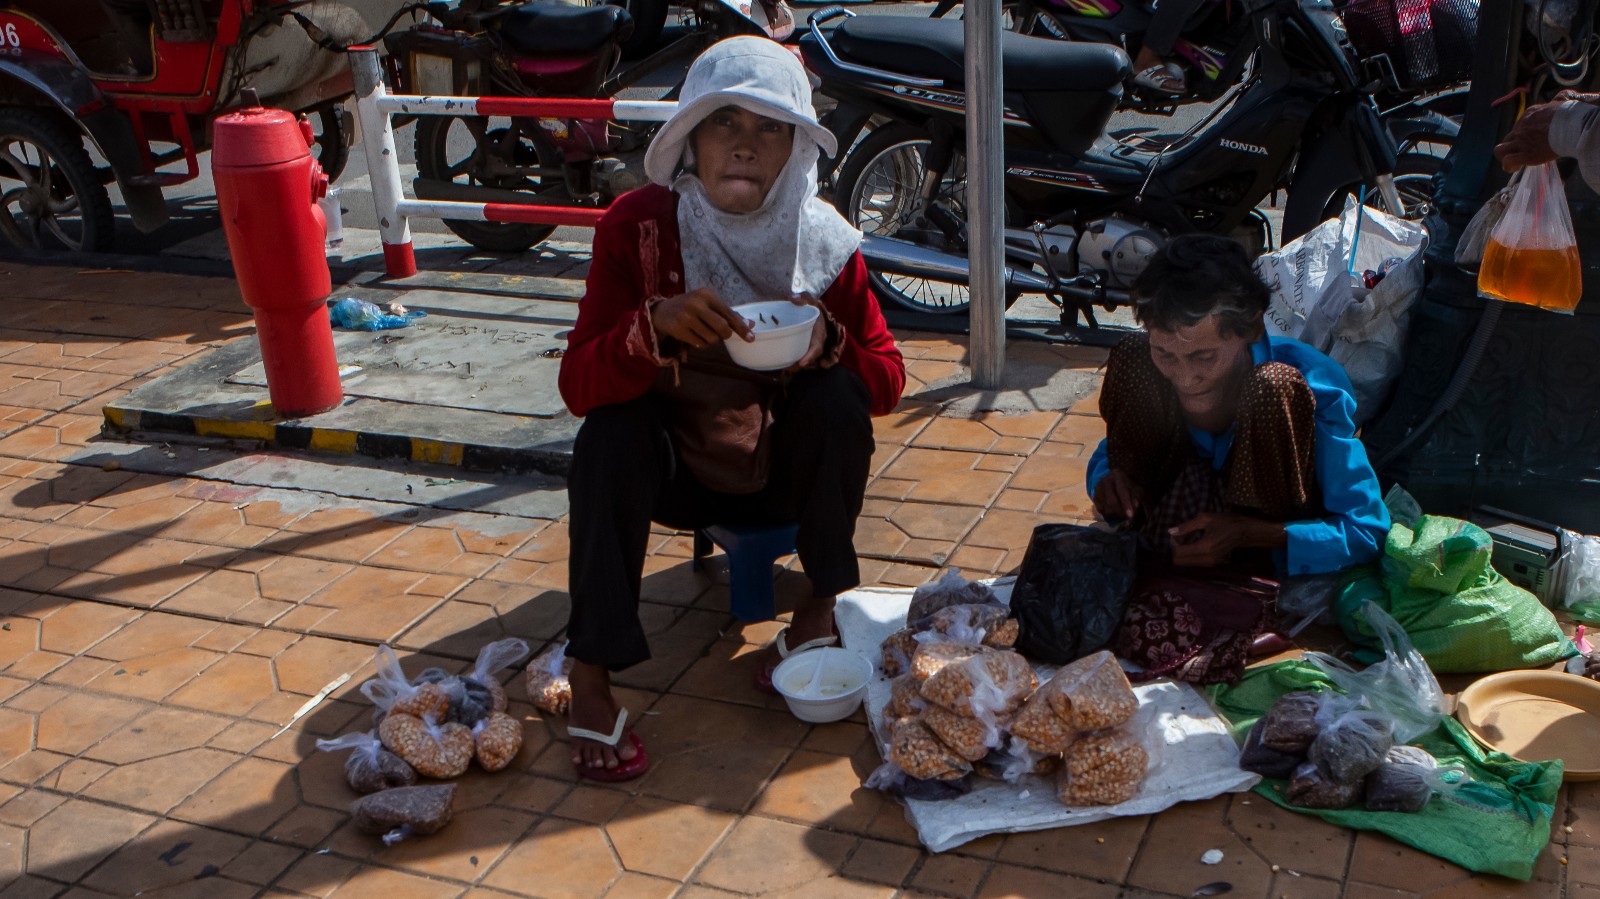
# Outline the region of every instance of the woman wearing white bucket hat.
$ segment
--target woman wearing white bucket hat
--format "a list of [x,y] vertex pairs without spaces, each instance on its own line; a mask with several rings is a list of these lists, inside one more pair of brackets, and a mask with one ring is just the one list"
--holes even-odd
[[[835,152],[835,139],[814,119],[806,73],[791,53],[771,40],[744,36],[717,43],[698,58],[687,74],[678,111],[655,138],[644,163],[652,184],[617,199],[595,230],[593,262],[559,377],[568,409],[585,419],[576,439],[569,478],[571,615],[568,630],[573,696],[569,714],[572,758],[580,776],[619,781],[642,775],[649,760],[610,691],[609,674],[650,658],[637,608],[651,521],[686,530],[713,524],[798,523],[797,552],[813,587],[756,672],[757,685],[767,689],[778,656],[837,641],[832,619],[834,596],[860,584],[853,539],[873,451],[871,418],[894,408],[904,384],[904,364],[870,291],[858,233],[815,194],[818,154]],[[737,309],[742,304],[778,300],[819,307],[806,353],[785,372],[755,372],[733,365],[725,343],[753,339],[752,324]]]

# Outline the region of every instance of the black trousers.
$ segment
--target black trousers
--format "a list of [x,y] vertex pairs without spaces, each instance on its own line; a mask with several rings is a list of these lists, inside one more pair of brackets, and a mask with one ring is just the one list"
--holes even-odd
[[707,488],[677,461],[667,426],[665,405],[652,395],[590,411],[576,438],[569,478],[570,530],[568,656],[619,671],[651,656],[637,610],[651,521],[685,531],[710,525],[798,523],[797,552],[817,596],[832,596],[859,585],[860,578],[853,537],[870,469],[873,444],[867,389],[857,376],[841,366],[797,373],[774,406],[771,475],[762,491],[745,495],[721,493]]

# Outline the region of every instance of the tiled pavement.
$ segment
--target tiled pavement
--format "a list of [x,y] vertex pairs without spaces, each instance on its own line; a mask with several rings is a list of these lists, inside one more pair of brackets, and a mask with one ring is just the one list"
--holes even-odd
[[[1228,882],[1237,897],[1600,897],[1600,789],[1569,786],[1534,882],[1479,878],[1379,836],[1353,834],[1242,795],[1178,807],[1156,817],[978,841],[937,857],[921,851],[897,807],[858,785],[877,760],[862,722],[806,726],[749,687],[755,653],[777,625],[730,627],[725,586],[692,571],[685,536],[660,532],[646,568],[644,614],[657,657],[619,677],[656,763],[646,779],[617,787],[575,783],[559,727],[527,706],[520,677],[508,682],[514,713],[528,719],[526,747],[507,772],[462,778],[454,822],[440,834],[386,849],[350,828],[340,759],[314,751],[313,740],[362,726],[370,710],[357,691],[378,642],[394,642],[412,672],[429,663],[461,668],[483,643],[511,633],[544,643],[559,635],[566,611],[565,523],[435,510],[61,463],[98,432],[103,403],[250,329],[232,283],[225,280],[0,264],[0,669],[0,896],[534,896],[1115,897],[1187,896],[1203,883]],[[1100,430],[1092,396],[1067,410],[965,420],[910,401],[878,425],[874,476],[860,534],[867,583],[919,585],[947,563],[981,575],[1014,568],[1033,524],[1086,516],[1081,467]],[[931,383],[954,372],[964,352],[950,341],[902,335],[914,379]],[[356,677],[280,737],[273,735],[308,698],[347,671]],[[1056,349],[1062,364],[1092,370],[1104,363],[1098,350]],[[792,599],[804,578],[785,571],[779,593]],[[1197,862],[1212,847],[1226,854],[1216,868]]]

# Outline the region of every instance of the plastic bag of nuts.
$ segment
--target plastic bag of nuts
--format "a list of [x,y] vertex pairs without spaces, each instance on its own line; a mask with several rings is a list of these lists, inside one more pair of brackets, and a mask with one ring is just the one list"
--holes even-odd
[[882,659],[881,666],[885,675],[889,677],[896,677],[909,671],[912,658],[915,654],[919,645],[914,631],[908,628],[903,628],[890,635],[881,645]]
[[519,752],[523,744],[523,730],[521,722],[503,711],[494,711],[472,728],[472,736],[475,746],[475,756],[481,767],[488,771],[498,771],[507,767]]
[[487,687],[492,697],[491,711],[505,712],[508,704],[506,695],[497,675],[502,670],[515,664],[528,655],[530,648],[526,641],[516,638],[506,638],[486,645],[481,649],[473,667],[467,677]]
[[922,694],[924,698],[957,714],[969,717],[1008,716],[1015,711],[1036,686],[1036,679],[1028,662],[1016,652],[989,650],[963,660],[947,664],[923,683]]
[[1061,668],[1039,692],[1045,694],[1056,712],[1069,726],[1081,732],[1101,730],[1120,726],[1130,721],[1138,709],[1138,700],[1123,670],[1111,653],[1103,650],[1077,660]]
[[388,645],[381,645],[376,653],[375,662],[378,674],[361,685],[360,690],[383,714],[396,713],[420,718],[431,717],[435,720],[446,720],[450,711],[449,695],[438,684],[428,683],[412,684],[407,680],[393,651]]
[[444,779],[456,777],[465,772],[476,752],[471,730],[457,722],[445,721],[435,717],[421,718],[391,710],[379,726],[379,737],[385,747],[405,761],[423,776]]
[[977,644],[960,643],[941,639],[924,639],[919,641],[911,660],[910,671],[918,681],[926,681],[948,665],[963,661],[992,650]]
[[345,773],[348,784],[358,793],[366,794],[416,784],[417,774],[409,764],[384,748],[376,735],[371,732],[359,732],[344,735],[334,739],[320,739],[315,743],[318,749],[324,751],[353,750],[344,762]]
[[1046,691],[1050,687],[1048,682],[1036,691],[1023,703],[1012,722],[1010,732],[1032,750],[1045,753],[1063,753],[1081,734],[1054,710]]
[[892,679],[890,686],[890,698],[885,707],[885,713],[888,718],[893,719],[912,717],[927,708],[927,702],[921,696],[919,682],[908,673]]
[[931,705],[922,714],[922,721],[937,738],[964,760],[974,762],[986,757],[991,749],[1000,747],[1004,734],[1004,721],[991,722],[958,715],[939,706]]
[[971,771],[971,765],[938,739],[922,720],[915,718],[897,720],[891,725],[888,759],[913,778],[921,780],[950,780],[960,778]]
[[1059,798],[1068,806],[1113,805],[1129,801],[1137,794],[1148,767],[1149,756],[1135,735],[1124,728],[1087,735],[1074,743],[1064,755],[1059,784]]
[[439,668],[427,668],[413,679],[413,685],[433,684],[444,690],[449,700],[449,719],[470,727],[487,716],[492,709],[494,695],[486,684],[465,676],[451,674]]
[[538,710],[554,716],[565,716],[571,699],[571,686],[568,678],[573,662],[565,656],[566,642],[554,645],[532,660],[526,668],[526,689],[531,702]]
[[1009,617],[1009,608],[998,604],[963,604],[945,607],[934,614],[931,619],[931,629],[959,642],[976,643],[993,648],[1005,649],[1013,646],[1018,634],[1018,623]]

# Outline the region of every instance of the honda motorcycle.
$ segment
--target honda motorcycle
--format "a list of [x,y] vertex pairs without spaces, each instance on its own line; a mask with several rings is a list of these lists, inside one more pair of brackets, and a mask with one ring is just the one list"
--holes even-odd
[[[1249,24],[1250,62],[1212,111],[1171,144],[1105,137],[1106,124],[1120,104],[1131,63],[1117,46],[1002,34],[1007,301],[1023,293],[1044,293],[1061,307],[1063,322],[1095,324],[1092,307],[1127,304],[1129,286],[1169,236],[1192,231],[1231,235],[1257,251],[1270,245],[1270,223],[1256,207],[1274,191],[1288,191],[1281,236],[1288,241],[1338,211],[1348,195],[1365,195],[1396,213],[1417,216],[1431,194],[1431,175],[1408,175],[1363,83],[1332,7],[1312,0],[1239,0],[1237,7]],[[800,48],[823,93],[839,103],[827,119],[845,153],[835,162],[834,203],[866,236],[863,248],[879,296],[916,311],[961,312],[968,306],[963,24],[940,19],[856,18],[837,6],[813,14]],[[818,26],[840,16],[849,16],[828,35]]]
[[[579,6],[555,0],[511,4],[496,0],[424,3],[421,10],[431,20],[385,38],[391,79],[404,93],[526,97],[610,97],[670,64],[692,58],[716,40],[742,34],[769,34],[749,13],[749,0],[695,0],[686,6],[690,25],[676,40],[623,71],[618,66],[634,24],[624,5]],[[418,199],[604,206],[618,195],[643,184],[642,152],[658,124],[634,128],[622,123],[558,118],[426,116],[417,120],[415,151],[417,171],[413,189]],[[520,252],[547,238],[554,225],[446,220],[444,225],[474,246],[496,252]]]

